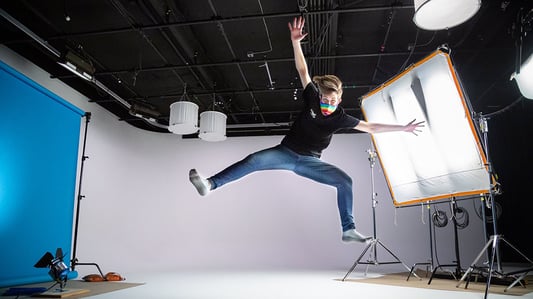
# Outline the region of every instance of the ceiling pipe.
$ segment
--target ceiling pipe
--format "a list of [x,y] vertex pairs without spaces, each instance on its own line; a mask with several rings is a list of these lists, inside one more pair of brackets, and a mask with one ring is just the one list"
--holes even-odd
[[49,44],[45,40],[38,36],[32,31],[24,25],[7,13],[7,12],[0,8],[0,15],[20,30],[27,34],[30,38],[38,43],[45,48],[57,58],[60,58],[61,54],[61,52],[56,49]]

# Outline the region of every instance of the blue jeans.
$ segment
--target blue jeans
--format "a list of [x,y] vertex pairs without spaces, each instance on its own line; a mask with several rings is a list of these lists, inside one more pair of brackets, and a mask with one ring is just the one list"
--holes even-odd
[[255,171],[264,170],[272,170],[279,169],[290,170],[299,175],[313,180],[317,182],[332,186],[337,189],[337,203],[343,231],[355,228],[352,212],[353,201],[352,186],[352,180],[345,172],[334,166],[324,162],[316,157],[297,154],[282,144],[277,146],[259,151],[249,155],[242,160],[232,165],[215,175],[209,178],[213,190],[238,179]]

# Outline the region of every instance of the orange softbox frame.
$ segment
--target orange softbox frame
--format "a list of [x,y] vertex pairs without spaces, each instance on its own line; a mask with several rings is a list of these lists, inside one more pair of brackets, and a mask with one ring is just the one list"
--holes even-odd
[[373,134],[372,140],[385,175],[394,206],[403,206],[439,200],[485,194],[489,193],[491,181],[486,158],[463,91],[448,53],[438,50],[428,56],[362,97],[361,106],[365,120],[370,122],[406,124],[414,119],[425,122],[425,126],[418,135],[396,132]]

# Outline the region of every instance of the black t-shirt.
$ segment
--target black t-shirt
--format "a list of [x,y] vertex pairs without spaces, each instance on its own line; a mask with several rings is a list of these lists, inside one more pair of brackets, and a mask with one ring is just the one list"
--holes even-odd
[[320,157],[323,150],[329,146],[333,134],[337,131],[344,128],[353,128],[359,123],[359,119],[349,115],[339,106],[332,114],[325,116],[321,113],[319,93],[317,88],[314,83],[309,83],[305,88],[303,92],[304,107],[292,126],[290,130],[281,143],[289,148],[299,154]]

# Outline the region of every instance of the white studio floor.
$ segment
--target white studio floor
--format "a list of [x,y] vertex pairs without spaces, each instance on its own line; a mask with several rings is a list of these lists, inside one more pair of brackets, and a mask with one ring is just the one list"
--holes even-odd
[[[337,271],[234,271],[208,271],[202,272],[197,271],[193,272],[153,273],[131,274],[126,275],[126,282],[137,283],[144,283],[143,285],[100,295],[93,296],[89,298],[124,299],[146,298],[157,299],[169,298],[178,299],[222,299],[226,298],[237,299],[264,299],[305,298],[350,299],[359,298],[370,299],[374,298],[445,299],[482,299],[485,294],[472,292],[431,290],[408,287],[402,287],[340,281],[347,272]],[[489,292],[487,298],[494,299],[533,299],[533,293],[521,296],[493,294]],[[354,272],[348,278],[353,279],[366,278],[362,272]],[[368,273],[367,278],[379,274]]]

